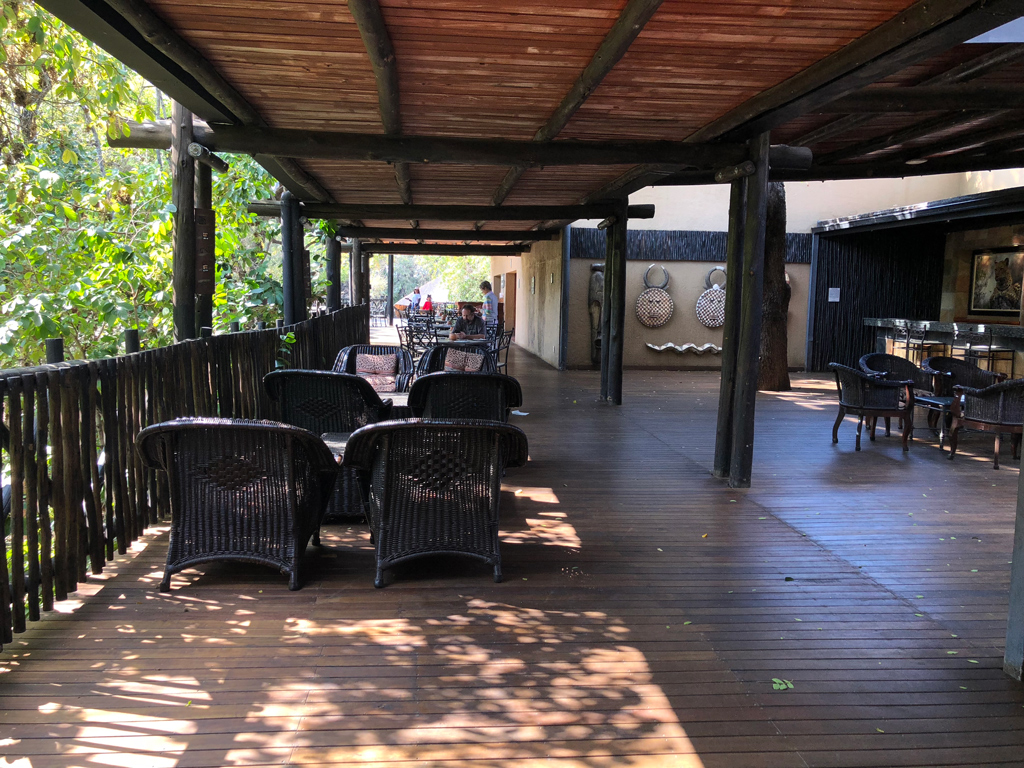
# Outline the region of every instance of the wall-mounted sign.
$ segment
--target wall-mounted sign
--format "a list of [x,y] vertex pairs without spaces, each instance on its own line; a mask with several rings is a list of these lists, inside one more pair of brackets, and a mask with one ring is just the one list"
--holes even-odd
[[840,288],[836,287],[830,287],[828,290],[828,303],[838,303],[840,300]]

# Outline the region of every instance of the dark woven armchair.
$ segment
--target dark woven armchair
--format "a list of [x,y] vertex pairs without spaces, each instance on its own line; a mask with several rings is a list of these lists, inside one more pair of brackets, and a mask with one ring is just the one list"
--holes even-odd
[[447,554],[472,556],[493,566],[494,580],[500,583],[502,575],[498,536],[500,487],[504,468],[525,465],[528,453],[527,436],[518,428],[497,422],[466,420],[410,420],[386,422],[364,428],[351,435],[344,456],[344,467],[357,471],[363,486],[376,556],[375,586],[384,587],[384,571],[400,562],[428,555]]
[[922,361],[922,370],[932,377],[934,382],[933,390],[936,395],[945,396],[953,396],[954,387],[959,386],[977,389],[983,389],[1006,379],[1006,374],[992,372],[982,369],[970,362],[960,359],[942,356],[932,356]]
[[[264,384],[269,395],[279,406],[279,420],[307,430],[319,436],[325,433],[350,433],[364,426],[388,419],[391,415],[392,403],[390,399],[382,400],[368,381],[351,374],[312,370],[287,369],[271,372],[264,377]],[[353,472],[343,470],[339,476],[334,496],[328,515],[329,521],[341,517],[360,517],[363,513],[361,496]]]
[[485,374],[450,372],[426,374],[415,381],[410,391],[408,403],[413,417],[457,419],[481,419],[508,422],[510,410],[522,406],[522,392],[519,382],[513,377],[501,374]]
[[[400,346],[374,345],[351,345],[341,349],[336,359],[332,371],[360,376],[357,365],[359,355],[368,355],[378,357],[391,355],[395,356],[397,364],[394,387],[389,391],[400,392],[406,392],[408,388],[414,373],[413,357],[408,350]],[[376,391],[385,393],[390,390],[375,386]]]
[[1000,433],[1010,433],[1012,437],[1013,457],[1019,460],[1021,438],[1024,427],[1024,379],[1015,379],[998,383],[981,389],[961,386],[955,386],[952,410],[952,424],[949,459],[953,459],[957,449],[960,429],[995,432],[994,455],[994,469],[999,469]]
[[833,427],[833,443],[838,443],[838,428],[847,414],[859,416],[856,440],[856,450],[860,450],[862,427],[866,417],[869,423],[869,437],[874,442],[876,425],[878,417],[896,417],[902,420],[903,427],[902,432],[903,450],[908,451],[908,442],[913,433],[914,394],[912,380],[894,381],[870,374],[836,363],[830,363],[829,367],[835,374],[839,398],[839,412]]
[[446,363],[449,353],[463,353],[482,356],[481,366],[478,372],[488,374],[497,373],[497,367],[493,353],[484,339],[477,345],[467,345],[437,344],[427,349],[419,359],[416,370],[416,375],[421,376],[446,370]]
[[898,382],[912,381],[915,390],[924,393],[933,393],[933,376],[909,360],[901,357],[885,353],[870,353],[861,357],[859,361],[859,368],[866,373],[875,374],[881,374],[885,379]]
[[311,537],[316,537],[339,468],[322,440],[308,431],[275,422],[201,418],[188,418],[153,425],[139,432],[137,448],[147,466],[167,471],[170,486],[171,532],[161,591],[169,591],[172,574],[204,562],[230,560],[270,565],[289,575],[289,589],[300,588],[300,562]]

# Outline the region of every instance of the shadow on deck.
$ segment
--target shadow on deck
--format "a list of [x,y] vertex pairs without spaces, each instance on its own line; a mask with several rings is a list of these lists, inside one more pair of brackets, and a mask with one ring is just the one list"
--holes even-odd
[[492,584],[487,568],[471,561],[427,560],[396,569],[386,590],[374,590],[372,552],[364,526],[328,526],[322,549],[308,552],[305,588],[290,594],[285,577],[264,568],[216,565],[184,572],[168,596],[157,593],[166,545],[166,529],[156,529],[69,602],[24,633],[0,657],[0,735],[8,762],[24,766],[399,765],[515,766],[729,766],[1019,765],[1024,738],[1024,692],[1001,671],[1018,462],[991,470],[991,437],[969,436],[951,463],[923,427],[907,455],[895,434],[853,452],[854,421],[848,420],[832,446],[833,384],[824,378],[801,378],[792,393],[759,396],[753,488],[738,492],[711,478],[718,382],[716,373],[628,372],[622,409],[597,402],[595,372],[557,373],[515,348],[510,371],[523,382],[528,416],[514,417],[532,441],[529,466],[508,473],[503,503],[503,584]]

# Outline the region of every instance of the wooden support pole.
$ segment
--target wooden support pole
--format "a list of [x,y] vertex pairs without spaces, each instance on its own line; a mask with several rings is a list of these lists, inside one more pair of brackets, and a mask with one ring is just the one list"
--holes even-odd
[[173,321],[175,342],[196,337],[195,279],[195,242],[194,191],[195,179],[194,160],[188,153],[187,149],[192,140],[192,114],[175,100],[172,104],[171,130],[172,202],[177,210],[173,215]]
[[362,292],[361,267],[362,263],[361,246],[359,240],[352,240],[349,258],[349,268],[350,306],[355,306],[362,303]]
[[423,241],[436,240],[440,241],[465,242],[481,241],[486,242],[501,242],[506,241],[517,242],[547,240],[553,240],[557,238],[561,230],[557,229],[533,230],[521,229],[471,230],[449,229],[417,229],[397,227],[358,227],[340,226],[337,231],[343,236],[366,239],[383,238]]
[[295,266],[294,251],[297,246],[294,242],[296,227],[299,217],[299,207],[298,200],[287,190],[283,195],[279,209],[281,217],[282,267],[283,303],[284,324],[290,325],[298,321],[298,310],[295,302],[296,292],[296,282],[302,279],[301,274],[295,274]]
[[1018,681],[1022,680],[1022,666],[1024,666],[1024,472],[1018,482],[1015,528],[1009,595],[1009,612],[1007,624],[1003,669],[1006,674]]
[[293,218],[292,249],[294,302],[296,322],[301,322],[308,319],[308,302],[307,277],[310,273],[309,254],[305,247],[305,234],[301,215]]
[[729,487],[749,487],[752,469],[755,409],[757,388],[762,311],[764,265],[764,245],[767,195],[769,134],[767,132],[750,141],[752,154],[758,167],[754,176],[748,178],[746,214],[743,235],[743,252],[740,325],[737,340],[736,379],[733,406],[731,455],[729,469]]
[[131,354],[141,351],[141,344],[139,330],[136,328],[129,328],[124,331],[125,354]]
[[362,282],[361,301],[369,306],[371,293],[370,268],[370,260],[371,254],[364,249],[360,249],[360,277]]
[[602,311],[600,321],[600,349],[601,383],[600,395],[601,399],[607,399],[609,394],[609,343],[610,333],[611,295],[612,288],[610,275],[613,269],[614,255],[614,245],[611,229],[605,228],[606,246],[604,273]]
[[968,85],[949,85],[871,88],[849,94],[819,107],[815,111],[823,113],[850,113],[933,112],[947,110],[986,110],[1021,109],[1024,105],[1024,88],[1016,84],[996,84],[976,83]]
[[198,143],[192,142],[188,147],[189,154],[200,164],[208,167],[221,173],[226,173],[229,169],[228,163],[205,147]]
[[[195,165],[195,208],[207,210],[213,208],[212,195],[212,166],[198,161]],[[213,293],[199,293],[196,297],[196,315],[197,329],[213,326]],[[199,268],[198,259],[197,261],[197,274]],[[197,259],[199,254],[197,245]],[[213,243],[209,247],[214,248]],[[215,273],[215,264],[213,268]]]
[[326,246],[326,275],[328,283],[326,299],[328,312],[334,312],[341,308],[340,283],[340,266],[341,244],[336,235],[328,239]]
[[363,254],[373,255],[380,254],[390,255],[397,254],[432,255],[503,256],[515,256],[530,250],[530,245],[470,245],[390,243],[365,243],[361,248]]
[[742,247],[746,210],[747,178],[734,179],[731,186],[726,266],[725,311],[721,363],[721,378],[713,474],[720,478],[728,478],[732,449],[732,423],[737,353],[737,345],[743,272],[742,267]]
[[60,337],[45,339],[45,359],[47,364],[54,364],[64,362],[65,358],[64,345],[64,339]]
[[610,282],[612,287],[609,317],[608,362],[609,367],[608,384],[608,396],[614,405],[622,405],[624,350],[625,299],[627,263],[627,240],[628,218],[626,214],[626,205],[623,204],[621,212],[615,219],[608,231],[608,237],[612,243],[613,267],[610,273],[606,265],[605,277],[606,285]]
[[387,311],[388,325],[394,325],[394,254],[388,254],[388,268],[387,291]]

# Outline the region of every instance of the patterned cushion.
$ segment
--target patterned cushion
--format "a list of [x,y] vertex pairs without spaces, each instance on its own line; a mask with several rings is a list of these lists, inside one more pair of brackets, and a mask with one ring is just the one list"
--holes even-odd
[[375,391],[379,393],[392,393],[396,391],[396,376],[387,376],[361,373],[357,374],[369,382]]
[[356,373],[360,375],[367,374],[376,375],[393,376],[398,373],[398,360],[397,355],[391,354],[379,355],[361,354],[357,354],[356,359]]
[[452,371],[479,372],[483,365],[483,356],[475,353],[454,349],[448,349],[445,356],[445,371]]

